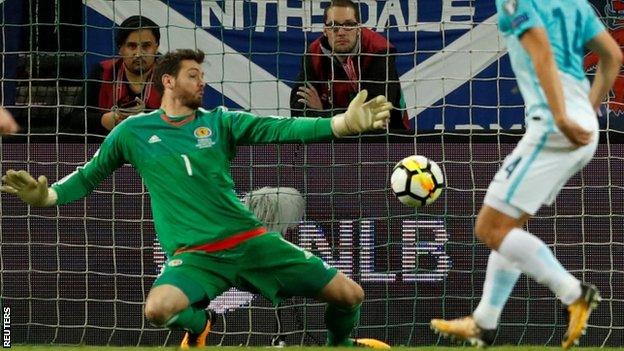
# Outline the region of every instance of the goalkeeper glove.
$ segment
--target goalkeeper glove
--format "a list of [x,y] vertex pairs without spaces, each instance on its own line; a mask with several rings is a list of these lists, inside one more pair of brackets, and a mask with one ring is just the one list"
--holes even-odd
[[337,137],[341,137],[356,134],[375,129],[380,129],[386,127],[392,107],[392,103],[388,102],[385,96],[380,95],[365,103],[367,96],[367,91],[362,89],[350,103],[346,112],[342,114],[337,115],[332,118],[332,128],[333,134]]
[[25,202],[32,206],[41,207],[46,207],[54,205],[57,199],[57,195],[55,191],[51,189],[48,189],[48,182],[46,177],[42,175],[36,180],[27,172],[22,170],[20,171],[8,170],[5,176],[2,177],[3,186],[0,186],[0,191],[7,193],[16,195]]

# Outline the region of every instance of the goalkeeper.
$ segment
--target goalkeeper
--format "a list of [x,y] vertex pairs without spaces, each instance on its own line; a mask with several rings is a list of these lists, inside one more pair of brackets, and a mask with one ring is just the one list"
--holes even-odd
[[278,143],[317,142],[386,127],[392,105],[382,95],[365,102],[368,93],[361,91],[351,102],[346,112],[330,119],[261,117],[242,112],[230,112],[221,107],[208,111],[200,108],[205,84],[202,65],[204,53],[198,50],[178,50],[165,54],[155,69],[155,85],[163,97],[160,110],[126,119],[111,132],[90,161],[49,188],[45,175],[35,180],[28,172],[9,170],[2,178],[1,191],[19,196],[23,201],[33,206],[47,206],[62,205],[85,197],[110,174],[125,163],[130,163],[137,169],[150,193],[156,232],[168,259],[147,297],[144,310],[145,315],[153,324],[187,331],[181,347],[204,346],[211,327],[210,316],[204,309],[208,301],[232,287],[259,293],[275,303],[292,296],[312,297],[327,303],[325,318],[328,330],[327,344],[334,346],[353,346],[388,347],[385,343],[372,339],[351,339],[350,334],[358,322],[364,292],[358,284],[314,255],[284,240],[278,232],[270,232],[236,197],[229,167],[238,145]]

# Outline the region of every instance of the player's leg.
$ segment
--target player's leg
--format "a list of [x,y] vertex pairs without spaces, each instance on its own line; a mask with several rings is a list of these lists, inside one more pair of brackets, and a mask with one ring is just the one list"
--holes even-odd
[[215,297],[233,285],[225,279],[232,270],[226,264],[213,262],[209,255],[189,252],[177,255],[167,261],[161,273],[155,282],[146,300],[145,315],[153,324],[179,330],[186,330],[185,335],[180,346],[184,349],[191,347],[200,347],[205,346],[207,337],[214,322],[214,315],[206,309],[209,300]]
[[185,294],[180,289],[173,285],[163,284],[163,285],[152,287],[145,302],[144,313],[147,319],[153,324],[157,326],[164,326],[173,316],[186,309],[189,305],[189,300]]
[[[489,256],[482,296],[479,304],[471,316],[451,320],[435,319],[431,320],[431,326],[434,331],[443,335],[462,341],[467,341],[473,345],[478,346],[490,345],[493,341],[501,312],[518,279],[521,272],[512,263],[493,249]],[[476,233],[483,232],[482,226],[487,226],[489,236],[483,236],[488,240],[498,240],[511,230],[523,225],[529,217],[518,211],[519,219],[506,216],[497,217],[488,210],[489,206],[484,206],[477,219]]]
[[[498,320],[503,307],[521,271],[534,279],[538,282],[547,286],[567,305],[574,305],[581,302],[581,286],[580,281],[566,271],[543,241],[521,228],[528,216],[520,210],[513,210],[515,215],[509,215],[489,205],[484,205],[479,214],[475,230],[477,237],[489,247],[499,254],[493,253],[488,264],[488,271],[492,276],[487,278],[481,303],[471,316],[455,320],[432,320],[431,325],[435,331],[460,340],[465,340],[476,346],[489,345],[493,340],[495,326],[493,322]],[[497,204],[508,212],[511,208],[507,205]],[[487,198],[486,203],[493,204],[497,201]],[[574,308],[579,311],[584,309]]]
[[498,253],[524,273],[549,288],[567,307],[569,315],[569,326],[562,343],[565,350],[577,342],[586,327],[590,313],[597,305],[600,299],[597,289],[593,285],[582,283],[564,268],[545,243],[534,235],[518,227],[512,229],[505,235],[493,229],[497,222],[511,218],[486,204],[480,214],[481,226],[478,219],[477,224],[477,236],[490,247],[496,249]]
[[[530,144],[522,146],[533,150],[528,151],[521,148],[519,153],[513,153],[509,163],[518,160],[514,168],[502,168],[496,176],[486,195],[485,204],[477,220],[476,234],[480,239],[519,269],[540,283],[549,287],[568,308],[570,312],[570,321],[568,330],[563,341],[564,348],[568,348],[579,338],[586,326],[589,315],[600,299],[595,287],[583,284],[564,268],[545,243],[534,235],[522,229],[521,225],[527,217],[526,214],[533,214],[544,204],[551,204],[565,183],[591,160],[596,147],[596,139],[593,144],[570,151],[570,148],[552,147]],[[501,227],[500,223],[505,223],[519,218],[518,226],[511,228]]]
[[390,348],[387,344],[372,339],[350,339],[351,333],[359,321],[360,308],[364,295],[362,288],[355,282],[311,253],[285,240],[278,233],[269,233],[248,241],[244,246],[249,246],[246,250],[249,254],[242,263],[245,267],[241,272],[236,286],[246,290],[253,288],[269,299],[275,304],[285,298],[296,296],[315,298],[328,303],[326,310],[326,320],[328,331],[328,345],[337,346],[361,346]]
[[[145,309],[145,314],[148,320],[153,324],[159,326],[165,326],[172,329],[182,329],[188,331],[181,346],[183,347],[196,346],[204,346],[206,337],[210,331],[212,323],[209,313],[204,308],[200,308],[195,305],[191,305],[186,293],[176,286],[162,282],[162,285],[155,286],[150,291],[146,300]],[[192,297],[193,300],[197,299]]]
[[[523,140],[507,158],[488,189],[484,205],[478,217],[475,232],[479,239],[492,249],[497,251],[500,257],[495,256],[488,264],[488,272],[494,277],[499,269],[505,272],[504,279],[486,281],[484,288],[484,298],[490,293],[494,294],[493,306],[484,299],[473,316],[453,321],[433,320],[432,329],[465,340],[469,340],[476,344],[487,343],[486,336],[493,320],[497,320],[501,310],[517,279],[517,270],[524,272],[539,282],[548,286],[564,303],[573,305],[580,301],[581,289],[580,282],[565,270],[542,241],[530,233],[521,229],[529,216],[537,211],[542,204],[552,202],[559,191],[568,179],[587,163],[593,153],[593,147],[581,148],[571,153],[564,149],[550,148]],[[573,329],[578,330],[577,339],[586,322],[577,318],[571,318],[579,321]],[[586,309],[585,317],[591,312],[591,307]]]
[[[436,332],[455,339],[467,341],[476,346],[487,345],[491,344],[495,336],[499,318],[505,304],[520,274],[520,270],[511,262],[493,250],[489,256],[482,296],[479,304],[472,315],[462,318],[450,320],[436,319],[431,320],[431,328]],[[514,228],[521,227],[528,218],[522,211],[502,202],[501,206],[510,216],[501,217],[493,222],[489,211],[482,209],[478,216],[475,231],[476,235],[487,241],[486,245],[491,246],[492,241],[498,240]],[[533,147],[527,144],[525,137],[516,147],[512,153],[508,156],[488,188],[488,194],[506,192],[510,185],[512,173],[524,165],[520,161],[529,159],[524,155],[531,154]],[[487,235],[480,235],[483,227],[488,229]]]
[[379,340],[368,338],[357,338],[353,339],[350,337],[353,330],[359,322],[360,316],[361,304],[364,298],[364,292],[360,285],[339,271],[330,282],[324,286],[317,296],[317,300],[327,302],[325,314],[325,322],[328,330],[327,341],[327,345],[338,346],[358,346],[382,349],[390,349],[389,345]]
[[521,273],[514,265],[493,249],[489,255],[482,295],[479,303],[473,314],[476,324],[485,330],[495,330],[498,325],[502,311]]
[[360,307],[364,297],[364,291],[360,286],[341,272],[338,272],[332,279],[319,293],[317,299],[327,303],[325,314],[325,322],[328,330],[327,337],[327,345],[351,345],[352,341],[350,337],[353,330],[359,321],[360,315]]
[[481,211],[477,220],[476,233],[478,238],[522,271],[539,283],[547,286],[566,304],[572,304],[581,294],[580,282],[564,268],[544,242],[534,235],[524,230],[520,226],[512,227],[500,226],[501,222],[513,222],[515,219],[492,207],[485,205]]

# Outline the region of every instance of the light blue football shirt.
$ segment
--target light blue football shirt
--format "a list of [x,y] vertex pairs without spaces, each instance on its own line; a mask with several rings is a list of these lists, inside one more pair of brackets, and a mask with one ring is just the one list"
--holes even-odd
[[512,67],[517,79],[517,83],[524,99],[526,106],[526,115],[530,116],[539,109],[548,108],[547,100],[542,89],[530,58],[519,41],[519,37],[527,30],[534,27],[543,27],[547,33],[559,71],[567,78],[563,85],[564,90],[573,91],[577,97],[587,99],[586,93],[579,97],[578,91],[588,92],[589,84],[583,68],[584,48],[586,43],[606,29],[586,0],[496,0],[499,25],[499,30],[506,39],[507,47]]

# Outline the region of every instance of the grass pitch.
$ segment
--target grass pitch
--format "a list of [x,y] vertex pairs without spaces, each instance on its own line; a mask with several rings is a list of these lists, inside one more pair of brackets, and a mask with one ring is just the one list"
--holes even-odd
[[[29,346],[15,345],[10,349],[17,351],[95,351],[133,351],[178,350],[174,347],[116,347],[94,346],[65,346],[53,345]],[[306,347],[287,347],[283,348],[261,347],[228,347],[219,347],[220,350],[227,351],[266,351],[269,349],[288,351],[325,351],[329,350],[342,351],[353,351],[353,348]],[[429,346],[425,347],[393,347],[393,350],[400,351],[462,351],[473,350],[473,348],[459,346],[455,347],[439,346]],[[530,351],[558,351],[563,350],[559,347],[529,346],[498,346],[489,348],[486,351],[517,351],[521,350]],[[599,351],[624,350],[624,348],[577,347],[570,350],[572,351],[576,350],[581,351]],[[217,348],[208,346],[205,350]]]

